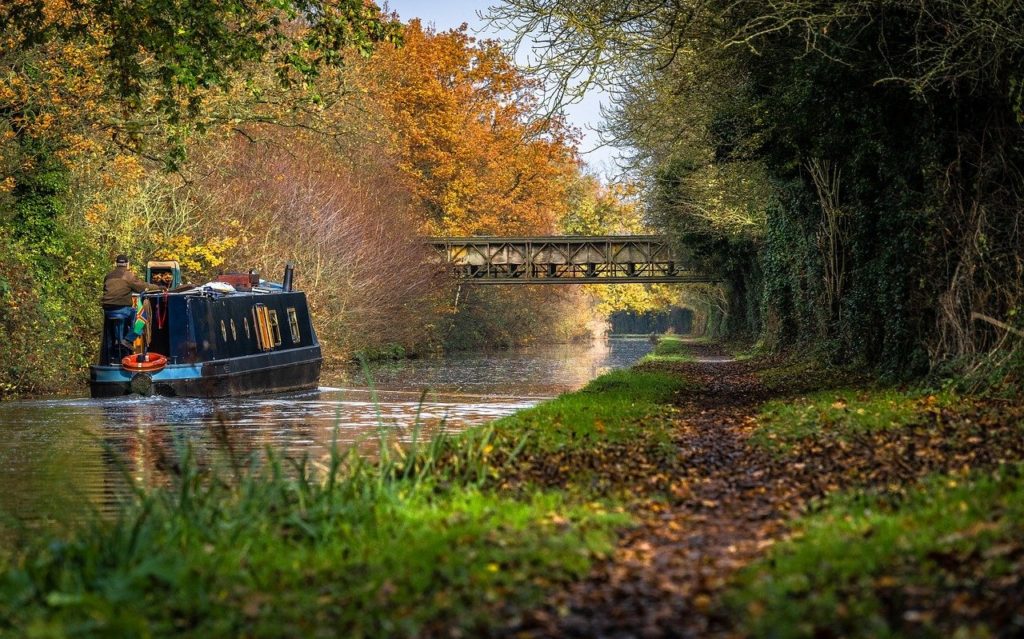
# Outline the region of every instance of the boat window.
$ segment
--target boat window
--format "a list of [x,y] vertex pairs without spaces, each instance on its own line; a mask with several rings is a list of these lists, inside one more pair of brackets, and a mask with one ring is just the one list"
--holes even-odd
[[262,343],[259,319],[259,310],[258,306],[254,306],[252,310],[253,318],[253,325],[256,335],[256,340],[258,348],[262,349]]
[[282,344],[281,330],[277,314],[275,309],[268,309],[269,319],[269,326],[272,332],[273,346],[279,346]]
[[292,341],[294,343],[299,343],[300,339],[299,323],[298,322],[296,309],[290,306],[287,310]]
[[232,317],[230,320],[230,326],[232,338],[233,341],[237,341],[237,335],[236,326],[234,321]]
[[227,342],[227,331],[226,326],[224,320],[220,320],[220,326],[221,332],[223,339],[223,341]]
[[247,317],[243,319],[243,324],[245,332],[246,338],[247,339],[251,339],[251,335],[249,323]]
[[256,333],[257,343],[258,347],[262,350],[269,350],[273,348],[273,342],[268,315],[268,310],[263,304],[258,304],[253,307],[254,328]]

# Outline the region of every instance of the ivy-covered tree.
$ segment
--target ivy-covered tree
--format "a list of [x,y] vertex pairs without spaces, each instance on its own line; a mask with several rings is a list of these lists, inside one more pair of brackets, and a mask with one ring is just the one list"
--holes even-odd
[[1024,66],[1024,6],[1020,2],[807,0],[718,2],[508,0],[491,14],[497,22],[544,44],[537,62],[570,98],[589,83],[605,86],[615,98],[610,135],[636,151],[632,168],[646,183],[652,216],[724,279],[731,331],[762,331],[769,344],[811,346],[835,360],[876,365],[898,375],[917,372],[948,359],[978,354],[1008,344],[999,323],[1018,321],[1024,301],[1024,238],[1021,214],[1024,197],[1024,141],[1021,71]]

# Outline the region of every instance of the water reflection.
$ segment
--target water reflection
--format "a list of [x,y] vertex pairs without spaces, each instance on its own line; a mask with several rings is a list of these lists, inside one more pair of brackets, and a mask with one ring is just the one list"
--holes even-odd
[[439,428],[456,430],[495,419],[559,393],[578,388],[606,370],[630,365],[650,349],[646,340],[612,340],[584,345],[541,347],[502,352],[466,354],[324,375],[324,386],[315,392],[259,398],[216,400],[149,398],[129,398],[108,400],[68,399],[0,403],[0,510],[24,520],[65,520],[91,509],[108,510],[127,494],[128,477],[146,485],[160,484],[173,472],[184,451],[190,449],[204,463],[229,453],[239,458],[269,446],[290,455],[326,456],[334,438],[344,447],[358,445],[371,452],[382,432],[408,442],[421,425],[426,435]]

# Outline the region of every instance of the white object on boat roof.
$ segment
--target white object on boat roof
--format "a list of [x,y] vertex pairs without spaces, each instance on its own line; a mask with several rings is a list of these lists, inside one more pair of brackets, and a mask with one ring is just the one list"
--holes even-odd
[[237,290],[229,283],[213,281],[207,283],[201,287],[204,290],[208,290],[221,293],[232,293]]

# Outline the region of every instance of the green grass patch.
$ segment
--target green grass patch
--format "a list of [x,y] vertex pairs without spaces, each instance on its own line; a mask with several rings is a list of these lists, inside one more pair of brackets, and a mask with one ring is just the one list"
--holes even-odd
[[764,389],[770,393],[780,395],[790,395],[798,393],[808,393],[823,390],[848,387],[867,386],[873,380],[863,370],[839,368],[825,364],[819,356],[803,354],[792,357],[784,362],[770,365],[756,373]]
[[668,363],[666,364],[693,362],[695,360],[693,356],[688,354],[670,355],[665,355],[647,354],[641,361],[644,363]]
[[65,539],[34,540],[4,558],[0,574],[0,635],[35,637],[96,636],[379,636],[419,636],[438,623],[471,635],[488,626],[494,606],[516,607],[535,605],[547,586],[584,575],[592,559],[612,549],[615,529],[627,519],[596,504],[571,503],[562,493],[540,490],[513,500],[469,482],[450,484],[429,472],[411,473],[391,461],[368,463],[350,457],[345,464],[336,462],[324,477],[301,464],[287,470],[276,460],[235,480],[201,471],[190,461],[174,486],[148,491],[114,521],[95,520]]
[[515,436],[524,433],[528,435],[528,445],[533,452],[552,452],[567,449],[586,448],[598,444],[625,443],[642,439],[667,439],[667,417],[671,411],[670,406],[676,394],[689,386],[681,377],[664,373],[633,370],[617,370],[598,377],[582,389],[496,421],[495,429]]
[[686,344],[688,343],[678,336],[668,335],[660,337],[653,350],[653,354],[658,355],[677,355],[689,353]]
[[822,512],[796,521],[791,539],[774,548],[767,558],[743,571],[726,600],[744,630],[756,637],[983,637],[1014,634],[1010,624],[1021,624],[1020,616],[1014,617],[1014,592],[1019,596],[1024,560],[1024,466],[1005,466],[993,472],[962,477],[935,477],[897,502],[890,496],[867,493],[848,494],[831,499]]
[[876,389],[840,389],[817,392],[801,397],[770,401],[763,406],[758,417],[758,428],[753,437],[754,443],[770,449],[785,449],[797,441],[812,437],[834,437],[845,438],[873,431],[904,426],[928,418],[925,411],[963,404],[967,399],[948,391],[932,395],[922,391],[905,391],[889,388]]
[[672,335],[663,335],[658,340],[651,353],[643,359],[647,362],[669,362],[673,363],[695,361],[687,345],[696,343],[696,339],[684,339],[678,336]]
[[765,355],[767,352],[762,341],[752,343],[748,341],[729,341],[722,343],[725,349],[735,361],[747,361]]

